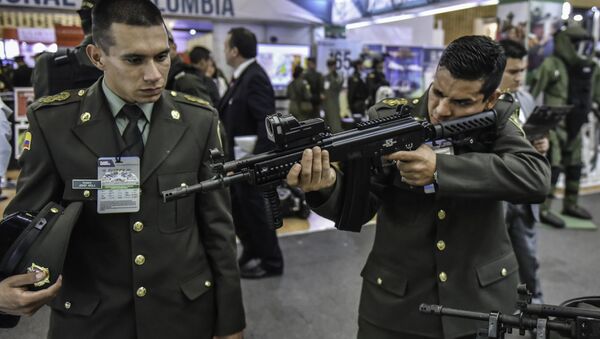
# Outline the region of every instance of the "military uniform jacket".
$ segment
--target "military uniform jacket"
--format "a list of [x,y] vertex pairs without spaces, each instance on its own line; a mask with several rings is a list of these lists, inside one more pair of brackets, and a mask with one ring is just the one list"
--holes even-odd
[[340,106],[339,98],[343,85],[344,80],[342,76],[336,73],[329,72],[324,78],[324,92],[325,98],[323,104],[323,109],[325,113],[325,119],[328,125],[332,130],[335,133],[342,131],[341,125]]
[[[512,103],[500,102],[495,107],[502,122],[496,138],[485,153],[456,151],[459,155],[437,155],[437,190],[435,194],[425,194],[421,187],[411,187],[402,183],[398,170],[391,170],[387,176],[373,177],[371,191],[364,203],[369,204],[372,215],[377,213],[376,234],[372,250],[362,271],[363,282],[359,311],[359,316],[380,328],[430,337],[452,338],[476,332],[476,325],[470,320],[419,314],[418,308],[421,303],[440,304],[448,307],[485,312],[496,310],[511,313],[515,308],[518,265],[507,233],[501,200],[516,202],[541,202],[549,188],[549,167],[544,157],[537,153],[523,136],[520,127],[507,119],[517,108]],[[339,213],[344,190],[342,177],[338,176],[335,187],[330,191],[307,195],[308,201],[317,213],[334,220]],[[396,107],[386,107],[386,99],[369,110],[373,117],[394,113]],[[415,113],[423,118],[427,117],[427,95],[416,102]]]
[[101,88],[101,79],[87,90],[63,92],[55,96],[42,98],[32,105],[28,113],[31,149],[25,151],[21,159],[22,168],[16,196],[7,209],[7,214],[19,210],[38,210],[48,201],[64,202],[85,201],[81,216],[72,233],[64,268],[62,289],[50,305],[52,309],[49,333],[50,338],[146,339],[151,338],[210,338],[214,335],[230,334],[244,329],[244,315],[236,256],[236,245],[227,189],[164,203],[159,192],[185,184],[191,185],[212,176],[208,159],[209,148],[219,147],[217,114],[212,108],[198,103],[200,99],[174,92],[165,92],[154,105],[149,133],[141,166],[141,199],[139,212],[124,214],[97,214],[96,191],[72,190],[72,179],[96,179],[98,157],[117,155],[123,147],[118,130]]
[[301,121],[319,117],[317,116],[313,116],[313,112],[312,108],[310,86],[306,80],[302,78],[298,78],[293,80],[287,87],[287,94],[289,98],[289,105],[288,112]]

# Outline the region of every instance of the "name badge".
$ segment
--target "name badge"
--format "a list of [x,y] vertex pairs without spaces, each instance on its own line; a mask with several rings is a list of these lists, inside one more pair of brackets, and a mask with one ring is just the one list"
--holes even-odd
[[140,157],[122,157],[118,159],[113,157],[104,157],[98,159],[98,179],[101,183],[101,189],[98,190],[97,201],[97,211],[99,214],[122,213],[131,213],[138,212],[140,208]]

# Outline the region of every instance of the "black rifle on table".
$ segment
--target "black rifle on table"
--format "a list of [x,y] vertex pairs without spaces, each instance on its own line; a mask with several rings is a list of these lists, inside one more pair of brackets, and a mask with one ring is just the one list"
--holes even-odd
[[[210,179],[194,185],[175,188],[162,192],[163,200],[167,202],[195,193],[206,192],[230,186],[231,184],[245,181],[260,187],[264,193],[269,221],[276,229],[284,224],[279,211],[279,199],[276,188],[286,177],[292,166],[300,161],[305,149],[317,146],[329,152],[331,162],[356,160],[361,159],[373,162],[373,166],[381,165],[381,156],[404,150],[415,150],[423,143],[446,139],[450,139],[455,143],[474,143],[475,134],[492,129],[496,122],[496,112],[492,110],[434,125],[426,121],[416,119],[412,115],[412,106],[400,105],[394,115],[359,123],[355,129],[332,134],[322,119],[311,119],[300,122],[290,115],[275,114],[267,117],[265,122],[269,139],[275,143],[275,150],[234,161],[224,162],[224,155],[217,149],[211,151],[212,166],[216,176]],[[349,227],[336,223],[336,228],[357,231]]]
[[[524,336],[526,330],[535,331],[537,339],[548,338],[548,331],[554,331],[563,336],[580,339],[600,339],[600,307],[590,305],[593,309],[549,305],[545,304],[531,304],[531,295],[523,283],[517,287],[519,297],[517,304],[518,312],[514,315],[509,315],[498,312],[485,313],[454,309],[438,305],[421,304],[419,309],[422,313],[463,318],[484,321],[488,322],[488,329],[479,329],[477,338],[504,338],[506,333],[512,333],[512,329],[518,329],[520,335]],[[600,298],[595,298],[597,303]],[[585,302],[585,298],[580,300]]]

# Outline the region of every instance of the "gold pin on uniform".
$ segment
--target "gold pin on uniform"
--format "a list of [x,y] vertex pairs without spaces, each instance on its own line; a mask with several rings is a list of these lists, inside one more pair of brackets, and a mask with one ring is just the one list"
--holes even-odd
[[176,110],[172,110],[171,113],[172,118],[178,120],[180,119],[180,113]]
[[85,112],[80,116],[80,120],[85,123],[86,122],[90,120],[91,118],[91,113],[87,112]]
[[35,287],[40,287],[50,283],[50,274],[49,269],[38,265],[32,262],[31,266],[26,270],[29,272],[41,272],[45,273],[45,278],[42,280],[35,283],[34,284]]

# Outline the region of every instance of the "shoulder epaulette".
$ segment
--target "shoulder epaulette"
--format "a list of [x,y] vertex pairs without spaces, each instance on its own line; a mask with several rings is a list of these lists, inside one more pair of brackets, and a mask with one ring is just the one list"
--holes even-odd
[[213,109],[213,107],[209,102],[205,100],[192,95],[186,94],[180,92],[174,91],[170,91],[169,93],[170,95],[175,101],[189,104],[206,108]]
[[54,95],[45,96],[40,98],[33,103],[32,102],[31,108],[34,110],[42,107],[49,106],[55,106],[67,104],[80,101],[85,94],[86,90],[74,90],[64,91]]

